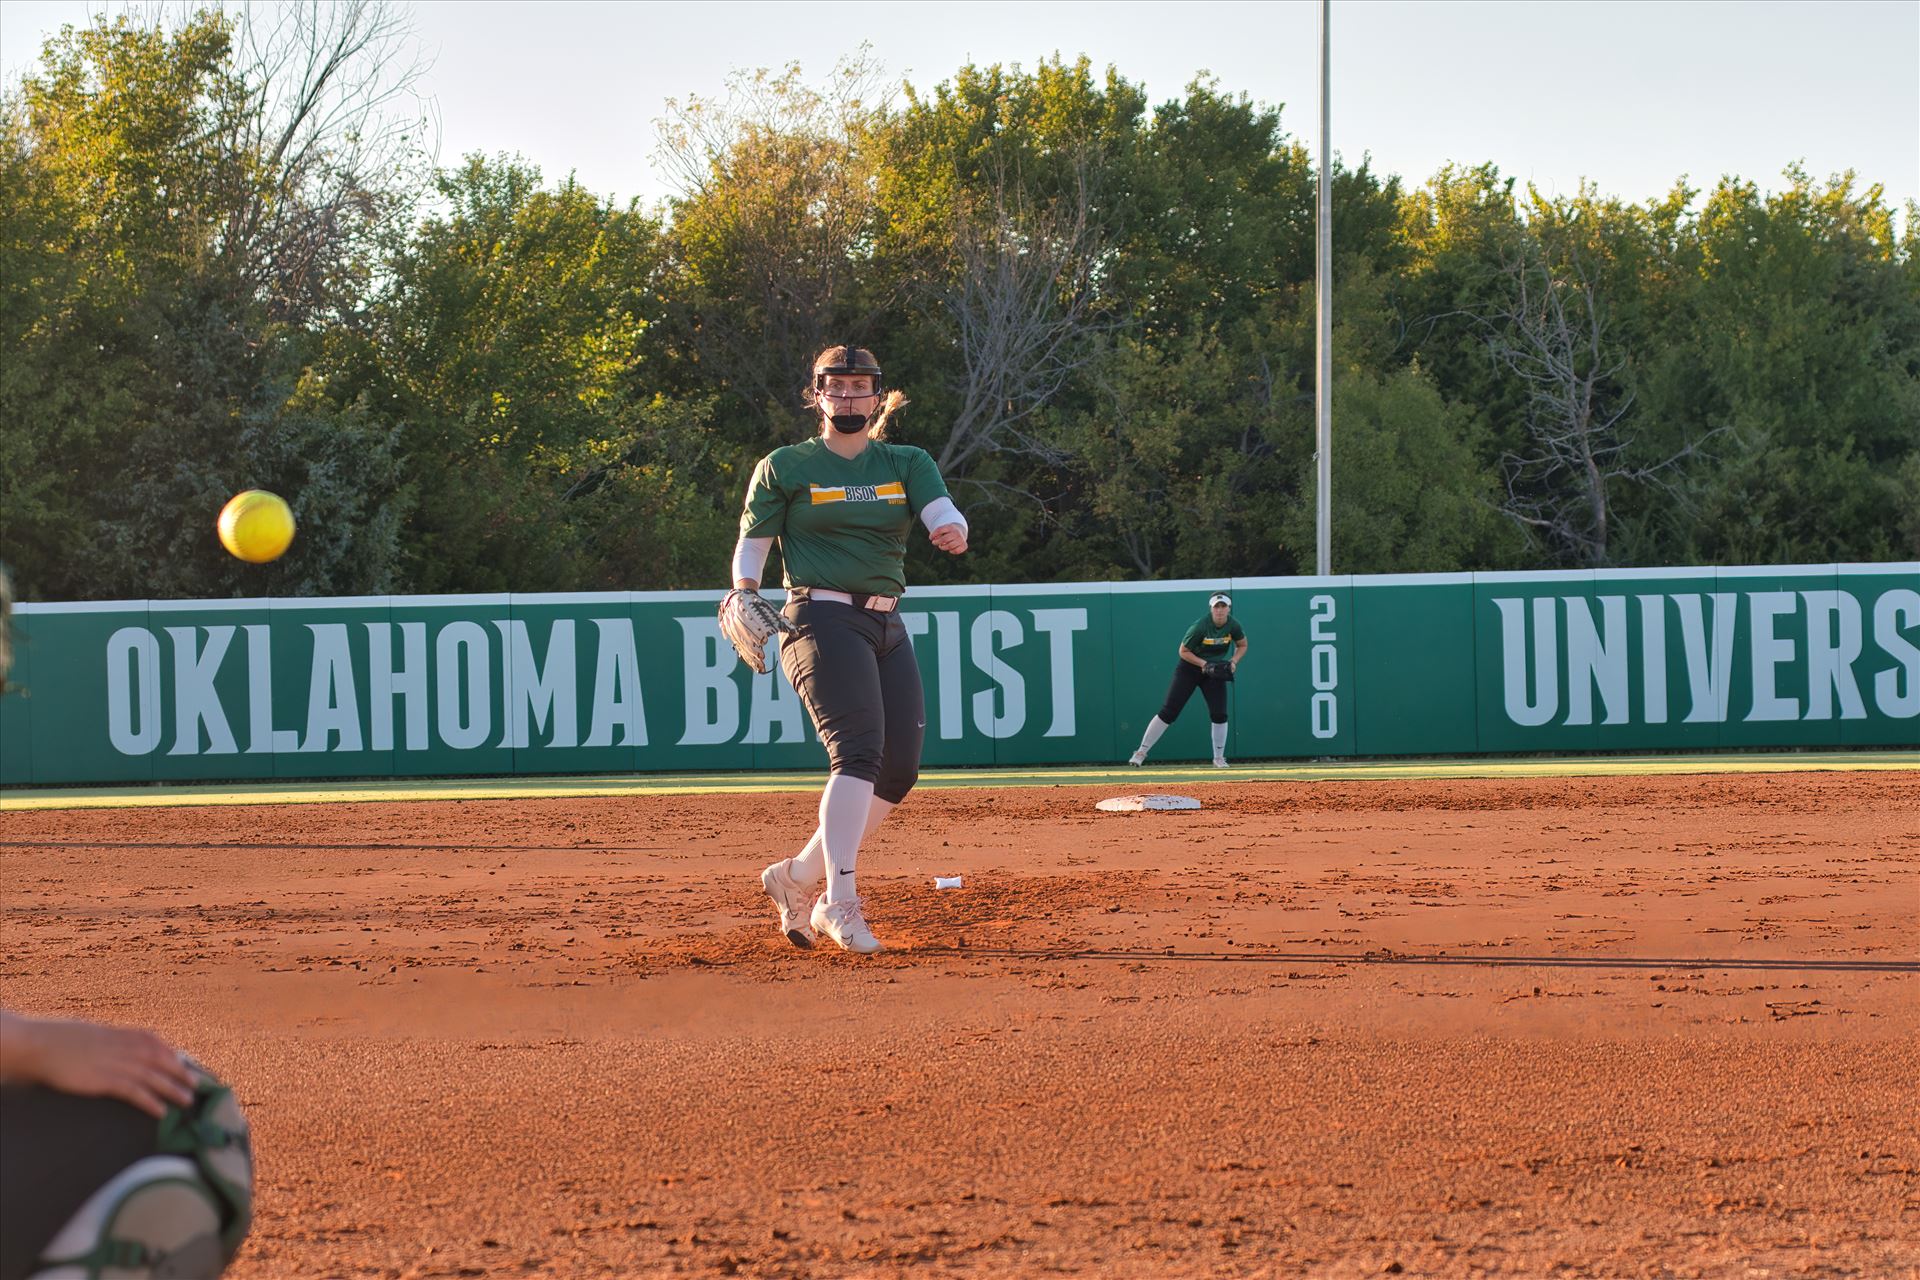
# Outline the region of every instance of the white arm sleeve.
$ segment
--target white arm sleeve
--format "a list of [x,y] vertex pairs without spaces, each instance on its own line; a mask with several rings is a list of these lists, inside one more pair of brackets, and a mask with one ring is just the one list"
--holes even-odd
[[732,563],[732,576],[729,585],[742,580],[761,581],[774,538],[770,537],[743,537],[737,542]]
[[920,514],[920,518],[927,529],[932,530],[951,524],[959,524],[964,535],[968,530],[967,521],[949,496],[942,496],[927,504]]

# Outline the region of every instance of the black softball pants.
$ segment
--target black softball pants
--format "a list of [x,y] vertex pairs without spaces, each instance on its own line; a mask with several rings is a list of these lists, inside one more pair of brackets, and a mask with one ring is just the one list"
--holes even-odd
[[0,1085],[0,1129],[6,1134],[0,1150],[0,1280],[19,1280],[34,1271],[40,1251],[94,1193],[128,1166],[159,1151],[159,1124],[155,1118],[119,1099],[74,1096],[39,1085]]
[[1176,669],[1164,703],[1157,716],[1165,723],[1171,725],[1181,713],[1196,688],[1200,690],[1207,704],[1211,722],[1215,724],[1225,724],[1228,720],[1228,682],[1206,678],[1202,669],[1182,660]]
[[806,599],[789,602],[783,612],[799,629],[782,641],[781,660],[788,680],[806,707],[829,758],[830,771],[872,782],[876,798],[898,805],[917,782],[925,726],[924,693],[911,641],[898,612],[881,613],[844,603]]

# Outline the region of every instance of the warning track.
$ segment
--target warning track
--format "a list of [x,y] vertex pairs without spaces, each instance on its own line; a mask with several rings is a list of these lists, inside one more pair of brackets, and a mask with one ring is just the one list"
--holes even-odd
[[[1920,752],[1793,752],[1364,762],[1255,765],[1219,770],[1206,766],[1071,766],[1052,768],[930,770],[920,774],[922,788],[1006,788],[1109,785],[1141,790],[1179,783],[1594,777],[1821,772],[1881,772],[1920,770]],[[0,791],[0,811],[56,809],[543,798],[745,794],[817,790],[825,779],[823,771],[764,774],[733,773],[515,777],[301,782],[238,782],[214,785],[156,785],[84,788],[19,788]]]

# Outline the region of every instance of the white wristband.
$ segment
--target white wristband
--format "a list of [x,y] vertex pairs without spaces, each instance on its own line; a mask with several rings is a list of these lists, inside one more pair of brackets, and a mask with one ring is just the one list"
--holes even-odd
[[733,558],[730,585],[745,579],[760,583],[774,539],[770,537],[743,537],[737,542]]
[[927,504],[920,514],[920,518],[927,529],[932,530],[952,524],[958,524],[964,535],[968,530],[967,521],[949,496],[942,496]]

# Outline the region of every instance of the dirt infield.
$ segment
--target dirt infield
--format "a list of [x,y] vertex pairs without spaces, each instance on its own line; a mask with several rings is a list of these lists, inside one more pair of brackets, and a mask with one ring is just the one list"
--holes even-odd
[[792,950],[776,933],[756,872],[806,835],[815,799],[801,794],[16,812],[0,815],[0,1001],[21,1010],[155,1025],[236,1083],[260,1145],[259,1219],[235,1276],[1454,1276],[1593,1277],[1920,1276],[1920,773],[1215,785],[1180,788],[1208,805],[1189,814],[1096,814],[1101,788],[921,792],[861,855],[870,919],[893,950],[869,961]]

